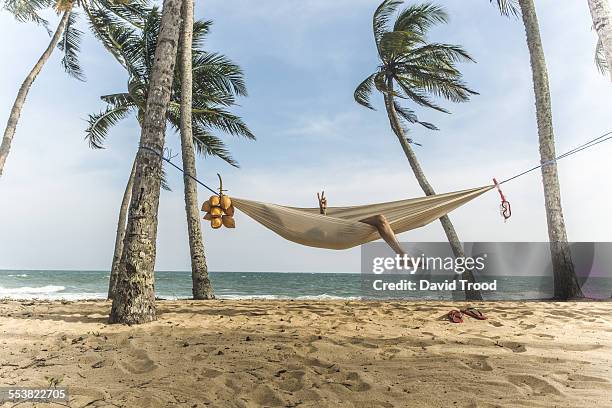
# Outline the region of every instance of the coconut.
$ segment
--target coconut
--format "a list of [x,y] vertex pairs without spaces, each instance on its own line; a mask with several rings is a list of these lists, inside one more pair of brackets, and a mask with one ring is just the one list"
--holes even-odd
[[220,218],[213,218],[211,221],[211,227],[214,229],[216,229],[220,228],[223,224],[222,219]]
[[214,218],[208,211],[203,218],[205,220],[210,221]]
[[231,205],[226,209],[224,211],[225,215],[232,216],[234,216],[235,210],[233,205]]
[[219,206],[220,204],[220,197],[216,195],[214,195],[209,198],[210,203],[211,207]]
[[235,221],[233,217],[228,215],[224,215],[223,217],[222,215],[222,224],[227,228],[235,228]]
[[213,217],[218,217],[222,216],[223,212],[220,206],[215,206],[211,208],[210,213],[212,216]]
[[205,201],[200,209],[204,212],[209,212],[211,208],[210,201]]
[[223,210],[227,210],[232,204],[230,197],[226,195],[222,195],[220,199],[220,204]]

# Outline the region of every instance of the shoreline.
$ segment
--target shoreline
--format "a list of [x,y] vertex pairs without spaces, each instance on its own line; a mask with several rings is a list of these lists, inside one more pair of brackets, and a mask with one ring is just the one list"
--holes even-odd
[[[62,380],[59,386],[69,387],[70,407],[103,406],[159,407],[172,406],[199,407],[295,407],[514,406],[612,406],[612,319],[607,302],[515,302],[387,301],[213,300],[165,300],[157,302],[158,320],[140,326],[108,325],[107,318],[111,303],[103,300],[75,301],[28,301],[0,300],[0,381],[8,386],[45,386],[51,377]],[[481,321],[466,317],[463,324],[452,324],[444,318],[449,309],[475,305],[490,319]]]

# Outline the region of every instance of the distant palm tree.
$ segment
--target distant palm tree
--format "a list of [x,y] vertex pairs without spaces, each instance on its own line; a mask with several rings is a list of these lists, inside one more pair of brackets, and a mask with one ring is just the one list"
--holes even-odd
[[181,146],[183,167],[184,195],[190,250],[192,277],[192,295],[194,299],[214,299],[213,289],[210,283],[201,229],[200,212],[197,193],[196,175],[196,165],[192,123],[193,119],[192,107],[193,99],[193,63],[192,58],[194,15],[194,5],[193,0],[183,0],[182,9],[182,22],[179,48],[181,88],[180,113],[180,124]]
[[[474,92],[462,80],[462,75],[455,64],[464,61],[474,61],[462,47],[456,45],[428,42],[427,35],[430,28],[437,24],[448,22],[447,13],[440,7],[430,3],[411,5],[400,13],[392,27],[388,22],[404,0],[385,0],[377,9],[373,17],[373,26],[374,38],[380,61],[378,69],[364,80],[357,88],[354,94],[355,101],[368,108],[374,109],[370,102],[371,94],[374,88],[383,94],[385,106],[391,127],[397,138],[420,186],[426,195],[434,195],[435,191],[427,179],[411,145],[412,140],[406,136],[407,131],[406,124],[418,124],[432,130],[437,130],[436,126],[430,123],[420,121],[414,111],[400,104],[400,100],[411,101],[417,105],[441,112],[449,113],[431,98],[438,97],[455,102],[466,102]],[[440,220],[455,256],[460,257],[465,256],[458,237],[450,218],[445,215]],[[465,294],[470,299],[481,299],[480,292],[470,291]],[[470,270],[463,275],[466,280],[475,281]]]
[[[192,76],[191,87],[194,97],[190,105],[193,111],[191,148],[195,147],[198,153],[220,157],[233,166],[237,166],[237,162],[233,159],[220,138],[214,135],[214,130],[233,135],[243,136],[249,139],[254,139],[254,135],[239,117],[228,112],[226,108],[235,104],[236,96],[246,96],[246,88],[241,69],[222,55],[206,52],[201,48],[212,22],[196,21],[192,26],[193,39],[192,60]],[[142,24],[142,30],[135,30],[124,24],[115,26],[110,40],[115,44],[116,52],[122,56],[128,67],[129,79],[127,92],[101,96],[107,105],[103,111],[89,116],[86,138],[92,148],[102,148],[110,128],[131,114],[135,114],[141,126],[146,113],[146,104],[153,63],[154,53],[157,46],[160,17],[158,10],[154,8],[146,16]],[[108,298],[112,299],[115,294],[124,241],[128,207],[135,175],[133,167],[123,198],[119,218],[109,285]],[[181,125],[181,104],[184,100],[184,83],[181,77],[180,67],[176,67],[167,117],[168,124],[175,130],[179,130]],[[206,267],[203,244],[201,244],[201,253],[195,255],[204,261],[203,267],[194,271],[199,293],[210,299],[213,295]],[[199,210],[196,196],[194,201],[197,219],[199,225]],[[202,242],[201,231],[193,238]]]
[[551,101],[547,69],[535,6],[533,0],[489,0],[496,3],[503,15],[510,16],[522,16],[530,57],[534,89],[541,163],[545,164],[541,169],[547,218],[548,230],[554,278],[554,296],[558,299],[568,299],[582,296],[582,292],[577,280],[568,242],[561,203],[561,195],[556,162],[555,143],[553,128]]
[[597,65],[602,73],[608,72],[612,81],[612,12],[608,0],[588,0],[588,3],[592,18],[594,27],[598,35],[599,40],[597,45],[596,58]]
[[[0,146],[0,177],[1,177],[23,107],[31,86],[57,46],[63,52],[62,65],[68,74],[78,79],[83,80],[84,76],[78,61],[78,55],[82,32],[76,28],[77,13],[73,9],[80,6],[85,13],[92,31],[96,37],[101,38],[113,23],[120,20],[134,22],[134,19],[142,15],[145,0],[128,1],[116,0],[81,0],[77,1],[69,0],[5,0],[4,6],[18,21],[27,22],[33,22],[48,29],[48,22],[38,14],[43,10],[52,7],[61,15],[60,21],[57,26],[46,49],[28,74],[20,87],[10,113]],[[108,43],[103,44],[108,47]]]

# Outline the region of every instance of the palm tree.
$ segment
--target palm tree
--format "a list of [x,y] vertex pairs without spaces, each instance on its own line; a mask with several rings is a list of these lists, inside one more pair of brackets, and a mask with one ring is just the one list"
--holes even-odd
[[612,81],[612,70],[608,68],[612,66],[612,15],[608,1],[609,0],[588,0],[588,3],[592,18],[594,27],[598,35],[599,39],[597,47],[596,58],[597,64],[602,72],[608,71]]
[[193,94],[192,89],[193,78],[192,71],[192,51],[193,43],[194,7],[193,0],[183,0],[182,11],[182,19],[180,47],[179,49],[182,86],[181,91],[182,97],[180,103],[180,124],[181,146],[183,166],[184,195],[190,250],[192,277],[192,295],[194,299],[210,299],[214,298],[213,290],[209,279],[202,235],[198,204],[196,177],[196,168],[193,137],[192,120],[193,120],[192,107]]
[[157,222],[161,182],[162,160],[168,109],[170,104],[179,36],[179,28],[182,0],[164,0],[158,36],[158,43],[152,63],[140,141],[135,163],[135,174],[130,203],[123,251],[119,268],[119,274],[116,293],[113,299],[111,312],[109,318],[109,323],[139,324],[156,320],[156,311],[154,285],[154,269],[156,254]]
[[78,61],[78,55],[82,32],[76,28],[77,15],[73,8],[80,6],[88,17],[89,24],[94,34],[100,39],[113,21],[120,20],[133,22],[135,18],[142,14],[144,4],[139,0],[132,2],[117,0],[91,0],[86,1],[62,0],[6,0],[4,6],[19,21],[25,22],[29,21],[43,26],[48,29],[48,22],[39,15],[40,11],[47,8],[54,7],[61,17],[48,45],[21,85],[11,110],[0,146],[0,178],[2,175],[4,167],[29,90],[57,46],[63,53],[62,65],[68,74],[82,81],[84,77]]
[[[213,134],[215,130],[234,135],[254,139],[253,134],[240,118],[225,109],[235,104],[236,97],[246,95],[246,88],[240,68],[222,55],[206,52],[200,48],[211,26],[211,22],[197,21],[192,26],[193,48],[192,53],[192,74],[191,89],[195,97],[190,105],[193,109],[192,122],[192,138],[191,147],[201,154],[217,156],[236,167],[238,163],[232,158],[221,139]],[[135,30],[125,25],[116,25],[111,40],[115,44],[117,53],[126,61],[130,78],[126,92],[102,96],[107,105],[101,112],[89,116],[89,125],[86,131],[86,138],[92,148],[102,148],[110,128],[131,114],[135,114],[141,126],[146,112],[147,94],[160,23],[160,15],[156,8],[146,15],[142,25],[142,30]],[[131,187],[134,181],[134,168],[132,170],[122,201],[118,224],[108,295],[109,299],[114,299],[119,271],[119,266],[123,250],[128,206],[131,198]],[[181,123],[181,104],[184,100],[184,83],[181,79],[182,74],[177,67],[175,71],[171,97],[166,120],[172,129],[179,130]],[[204,258],[204,249],[202,244],[200,257],[204,262],[204,268],[196,270],[198,286],[194,286],[194,298],[196,287],[209,298],[213,296]],[[194,204],[199,224],[199,212],[196,195]],[[197,233],[201,244],[201,233]]]
[[[371,95],[374,88],[383,94],[385,107],[391,127],[397,138],[420,186],[426,195],[434,195],[435,191],[427,179],[411,145],[412,140],[406,136],[407,128],[403,125],[418,124],[432,130],[437,130],[436,126],[430,123],[420,121],[414,111],[400,104],[400,100],[411,101],[417,105],[445,113],[450,113],[434,101],[432,97],[439,97],[455,102],[466,102],[475,92],[467,87],[456,64],[463,61],[474,61],[462,47],[455,45],[427,42],[428,30],[435,25],[448,22],[448,16],[442,8],[429,3],[409,6],[399,14],[394,24],[390,26],[389,21],[404,0],[385,0],[376,10],[373,17],[373,26],[374,38],[380,61],[378,69],[364,80],[357,88],[354,94],[355,101],[368,108],[374,109],[370,101]],[[448,216],[443,216],[440,220],[455,256],[460,258],[465,256],[455,229]],[[478,291],[470,291],[465,293],[468,299],[483,299]],[[471,270],[464,273],[464,279],[474,282]]]
[[525,29],[530,58],[535,96],[535,100],[541,163],[546,164],[541,167],[549,237],[554,279],[554,297],[558,299],[568,299],[583,296],[576,276],[567,237],[561,203],[560,185],[557,171],[554,134],[553,130],[551,101],[547,69],[535,6],[533,0],[496,0],[497,6],[504,15],[521,15]]

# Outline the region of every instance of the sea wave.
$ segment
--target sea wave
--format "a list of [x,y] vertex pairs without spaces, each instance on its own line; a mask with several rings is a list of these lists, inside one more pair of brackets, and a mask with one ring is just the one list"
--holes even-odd
[[29,287],[7,288],[0,286],[0,298],[11,299],[36,299],[59,300],[74,300],[97,299],[106,299],[106,293],[90,293],[84,292],[72,293],[62,292],[66,290],[66,286],[54,285],[45,285],[47,286],[33,287]]
[[7,275],[7,277],[27,277],[30,275],[26,274],[11,274]]
[[39,287],[27,287],[9,288],[5,288],[0,286],[0,296],[6,295],[25,294],[49,294],[65,290],[65,286],[49,285]]

